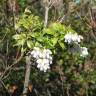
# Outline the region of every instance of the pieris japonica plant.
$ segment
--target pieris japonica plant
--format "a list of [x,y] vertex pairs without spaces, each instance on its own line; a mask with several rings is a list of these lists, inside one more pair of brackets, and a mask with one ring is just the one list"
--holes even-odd
[[[59,23],[51,23],[47,28],[43,27],[43,23],[38,16],[36,16],[32,15],[29,11],[30,14],[26,14],[26,13],[22,15],[16,24],[16,28],[17,34],[16,34],[12,37],[14,38],[16,43],[15,44],[14,46],[18,46],[21,47],[21,51],[26,53],[27,52],[29,51],[33,59],[34,57],[37,68],[41,70],[42,71],[46,72],[48,68],[49,70],[52,63],[52,59],[53,61],[52,55],[56,54],[56,51],[60,48],[66,53],[64,50],[71,52],[68,46],[73,46],[71,49],[77,49],[74,46],[80,46],[77,48],[79,51],[74,50],[74,53],[79,54],[79,56],[86,57],[88,55],[88,51],[86,47],[82,46],[81,47],[81,43],[83,39],[84,38],[80,35],[79,35],[73,30],[69,27],[66,26]],[[67,49],[69,50],[66,50]],[[30,51],[31,50],[33,51]]]
[[[29,11],[25,12],[18,20],[15,26],[16,30],[16,32],[18,33],[14,34],[13,39],[14,37],[15,42],[14,46],[19,46],[17,47],[21,48],[21,52],[22,52],[28,55],[27,57],[26,55],[26,70],[24,87],[23,94],[25,94],[27,89],[26,86],[28,86],[29,78],[31,70],[31,65],[33,65],[36,71],[37,70],[39,69],[42,72],[52,72],[49,70],[53,67],[57,65],[61,66],[65,68],[67,67],[64,66],[67,64],[71,64],[68,70],[66,69],[65,70],[65,75],[67,71],[67,74],[70,75],[72,68],[70,67],[74,66],[75,63],[81,64],[82,62],[80,61],[82,57],[83,58],[85,59],[85,58],[88,54],[88,49],[84,46],[83,45],[83,36],[80,35],[71,28],[57,22],[53,23],[52,22],[47,26],[49,27],[45,27],[42,20],[37,16],[35,16]],[[52,67],[51,66],[52,64]],[[60,72],[59,73],[60,75]]]

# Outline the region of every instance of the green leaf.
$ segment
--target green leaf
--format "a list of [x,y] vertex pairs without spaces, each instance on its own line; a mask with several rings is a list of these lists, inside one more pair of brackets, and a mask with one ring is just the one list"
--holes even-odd
[[64,43],[60,42],[59,43],[60,46],[63,50],[65,47]]
[[21,45],[22,47],[25,43],[25,39],[21,39],[17,41],[16,45],[19,46]]
[[57,45],[56,44],[58,40],[58,38],[52,38],[52,41],[53,45]]
[[27,49],[22,47],[24,46],[21,47],[21,51],[23,54],[26,50]]
[[44,34],[54,35],[56,33],[50,29],[45,29],[43,30]]
[[33,47],[33,43],[32,40],[28,40],[27,43],[28,48],[32,48]]
[[60,32],[58,33],[62,32],[60,31],[65,32],[66,28],[65,26],[59,23],[52,23],[50,27],[50,28],[56,32]]
[[15,40],[22,39],[26,39],[26,34],[22,33],[23,34],[17,34],[13,36],[13,39],[17,39]]
[[20,39],[20,36],[21,35],[17,34],[13,36],[13,39],[17,39],[15,40]]
[[41,44],[38,42],[36,42],[35,45],[37,47],[41,47]]
[[36,38],[40,37],[41,33],[36,32],[34,33],[29,33],[30,36],[34,38]]

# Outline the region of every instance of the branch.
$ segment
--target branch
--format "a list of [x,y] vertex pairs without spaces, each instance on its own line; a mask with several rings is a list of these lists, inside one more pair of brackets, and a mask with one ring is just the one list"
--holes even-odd
[[6,73],[10,70],[11,70],[11,68],[15,65],[21,60],[24,55],[24,53],[22,53],[20,57],[16,60],[9,66],[5,69],[4,73],[1,75],[0,79],[2,79]]
[[46,27],[48,25],[48,21],[49,9],[53,6],[56,1],[49,0],[51,1],[46,0],[45,3],[46,1],[45,8],[45,15],[44,26]]
[[6,91],[8,95],[9,96],[11,95],[9,94],[5,85],[3,81],[0,79],[0,84],[4,89]]
[[45,7],[45,17],[44,26],[46,27],[48,23],[48,18],[49,8],[47,7]]

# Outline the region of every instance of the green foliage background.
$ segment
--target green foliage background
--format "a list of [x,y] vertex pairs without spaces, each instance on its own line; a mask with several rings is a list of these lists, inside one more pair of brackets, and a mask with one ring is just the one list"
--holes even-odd
[[[72,4],[75,6],[72,6],[71,10],[67,8],[68,3],[70,0],[67,2],[67,0],[63,0],[65,9],[57,10],[56,7],[52,7],[49,12],[49,16],[48,25],[46,29],[44,26],[44,8],[40,2],[40,1],[33,3],[29,0],[20,0],[18,1],[20,9],[19,15],[15,17],[16,21],[15,28],[12,24],[12,15],[8,18],[6,17],[6,13],[4,7],[5,5],[4,0],[1,1],[0,2],[0,72],[5,70],[5,67],[6,63],[9,67],[11,65],[13,61],[19,57],[21,53],[24,53],[23,57],[19,63],[11,69],[10,74],[5,78],[3,78],[3,82],[4,82],[8,90],[7,86],[11,86],[11,85],[16,83],[18,86],[22,86],[24,79],[25,65],[26,67],[25,57],[28,51],[29,52],[35,46],[37,46],[43,48],[48,48],[52,50],[54,59],[53,60],[53,65],[51,66],[51,70],[50,70],[46,73],[41,72],[36,68],[32,65],[30,80],[32,83],[33,87],[37,90],[37,94],[40,96],[95,96],[96,94],[96,34],[93,33],[90,22],[89,9],[86,9],[86,5],[87,6],[93,6],[89,3],[83,6],[81,2],[75,5],[75,0]],[[70,32],[70,31],[74,33],[75,32],[76,32],[84,37],[84,39],[82,45],[88,47],[89,54],[87,58],[82,58],[80,57],[76,54],[72,54],[68,51],[68,47],[64,42],[64,37],[66,33]],[[63,17],[64,14],[68,14],[67,15],[65,19],[62,23],[62,25],[59,21],[59,19]],[[21,70],[16,70],[15,67],[17,68],[21,68]],[[24,11],[27,6],[27,8],[25,12]],[[94,6],[95,2],[95,0],[93,4]],[[81,11],[83,11],[83,15]]]

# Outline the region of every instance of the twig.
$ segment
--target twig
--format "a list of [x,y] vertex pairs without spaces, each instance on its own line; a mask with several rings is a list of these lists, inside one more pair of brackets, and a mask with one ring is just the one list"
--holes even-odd
[[16,60],[12,63],[14,64],[12,64],[6,68],[4,72],[1,76],[0,79],[2,79],[7,72],[16,64],[21,60],[24,54],[23,52],[20,57]]
[[9,94],[3,81],[0,79],[0,82],[2,86],[8,94],[8,96],[10,96],[10,94]]
[[59,20],[56,20],[60,23],[62,23],[65,18],[66,15],[62,15],[64,16]]
[[6,76],[3,77],[2,80],[6,79],[9,75],[10,75],[11,71],[10,69]]

